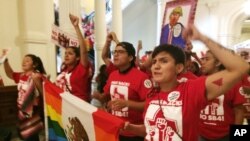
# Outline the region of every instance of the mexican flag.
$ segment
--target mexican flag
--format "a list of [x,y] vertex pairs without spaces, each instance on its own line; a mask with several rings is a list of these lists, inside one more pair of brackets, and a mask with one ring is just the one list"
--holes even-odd
[[92,105],[82,100],[67,92],[64,92],[56,86],[50,82],[46,80],[44,83],[44,88],[46,113],[48,122],[48,140],[56,140],[61,141],[66,140],[70,140],[74,141],[78,140],[91,141],[118,141],[118,135],[119,131],[124,125],[124,121],[102,110],[100,110]]

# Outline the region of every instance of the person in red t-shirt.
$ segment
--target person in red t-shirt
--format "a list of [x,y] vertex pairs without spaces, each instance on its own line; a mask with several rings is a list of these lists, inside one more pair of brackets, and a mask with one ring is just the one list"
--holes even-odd
[[250,75],[248,74],[244,76],[242,80],[243,91],[245,99],[246,99],[246,103],[244,103],[245,109],[246,107],[245,117],[247,120],[248,125],[250,125]]
[[182,72],[178,74],[177,78],[178,82],[186,82],[186,81],[198,78],[197,76],[187,69],[189,66],[191,62],[191,54],[188,52],[184,51],[185,55],[185,64],[184,64],[185,66]]
[[182,49],[175,46],[166,44],[160,45],[154,49],[152,56],[152,61],[153,63],[151,68],[154,82],[158,83],[159,87],[154,89],[148,96],[144,110],[144,125],[136,125],[126,122],[124,129],[126,131],[130,131],[137,135],[144,136],[147,141],[155,140],[156,141],[182,141],[180,140],[189,141],[198,141],[198,123],[201,109],[205,107],[208,101],[212,100],[221,95],[231,88],[247,71],[249,68],[248,64],[242,60],[239,56],[233,54],[222,46],[199,32],[194,25],[189,25],[184,31],[183,35],[185,39],[196,40],[203,42],[226,68],[225,70],[218,72],[206,77],[202,77],[182,83],[177,82],[177,76],[184,68],[185,55]]
[[[222,95],[213,100],[209,101],[207,106],[201,111],[200,116],[199,130],[200,134],[200,141],[215,140],[221,141],[228,140],[229,140],[229,129],[231,124],[242,124],[243,122],[245,109],[243,105],[245,103],[245,99],[242,92],[241,93],[242,86],[241,82],[236,84],[230,90],[225,93],[225,95]],[[201,67],[202,68],[201,70],[203,74],[208,76],[213,74],[222,70],[224,70],[224,66],[219,62],[211,52],[209,49],[205,55],[203,59]]]
[[152,77],[152,76],[150,68],[152,64],[152,58],[151,60],[152,51],[146,51],[144,56],[141,59],[140,56],[140,52],[142,48],[142,42],[140,39],[138,42],[136,57],[136,61],[135,63],[137,67],[138,65],[138,69],[145,73],[149,76],[150,80]]
[[[27,119],[31,118],[35,115],[39,114],[42,119],[44,117],[43,112],[43,98],[42,94],[43,94],[42,84],[43,78],[46,73],[42,62],[40,58],[39,57],[32,54],[28,54],[23,58],[22,67],[23,72],[14,72],[10,65],[7,58],[4,63],[4,68],[6,73],[8,77],[9,78],[13,80],[17,83],[18,93],[17,103],[18,113],[18,123],[20,124],[24,122],[26,122]],[[39,141],[39,137],[37,132],[36,133],[31,135],[24,141]]]
[[70,14],[69,17],[73,26],[75,30],[79,41],[80,47],[73,47],[75,46],[66,47],[65,51],[64,66],[63,70],[62,71],[57,77],[55,84],[64,90],[69,92],[79,98],[88,102],[90,101],[90,96],[88,84],[92,81],[89,79],[92,75],[89,74],[91,69],[90,63],[88,59],[88,54],[85,42],[84,41],[82,34],[79,27],[79,18],[75,16]]
[[[96,93],[92,95],[104,103],[109,101],[108,107],[110,110],[111,114],[121,118],[122,119],[130,122],[134,124],[143,124],[143,118],[142,116],[146,95],[151,89],[152,83],[147,75],[139,70],[135,66],[135,50],[132,44],[125,42],[119,42],[112,53],[114,57],[114,64],[119,70],[114,71],[110,74],[106,84],[104,88],[104,94],[100,94]],[[133,132],[125,131],[120,131],[119,141],[143,141],[145,138],[136,136]]]

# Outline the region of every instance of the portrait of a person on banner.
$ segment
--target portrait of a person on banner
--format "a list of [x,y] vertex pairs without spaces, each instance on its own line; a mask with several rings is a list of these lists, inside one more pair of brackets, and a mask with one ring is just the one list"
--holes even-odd
[[165,12],[163,18],[163,20],[161,32],[160,44],[166,44],[166,43],[174,45],[184,49],[186,44],[186,41],[183,39],[182,34],[182,33],[185,27],[188,23],[193,22],[194,18],[195,8],[194,8],[196,3],[194,2],[187,2],[184,1],[180,2],[172,2],[166,3]]
[[181,16],[183,16],[183,12],[181,6],[177,6],[179,7],[174,8],[171,13],[169,17],[169,23],[165,25],[162,29],[162,34],[160,44],[168,43],[169,44],[173,44],[178,46],[182,48],[186,47],[185,46],[185,41],[182,37],[182,32],[184,28],[184,25],[178,21]]

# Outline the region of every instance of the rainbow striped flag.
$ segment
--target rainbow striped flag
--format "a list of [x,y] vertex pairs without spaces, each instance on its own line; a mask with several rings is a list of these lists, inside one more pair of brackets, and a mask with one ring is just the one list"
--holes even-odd
[[45,80],[43,87],[45,105],[45,109],[46,123],[46,130],[47,140],[52,141],[67,141],[67,138],[64,132],[62,121],[61,112],[62,114],[62,99],[60,95],[64,91],[50,82],[51,81]]
[[118,137],[119,131],[124,125],[124,121],[119,118],[112,115],[102,110],[100,110],[92,105],[82,100],[67,92],[64,92],[56,86],[49,81],[45,81],[44,84],[45,101],[47,113],[48,125],[48,141],[62,141],[66,140],[73,141],[79,140],[90,141],[119,141]]

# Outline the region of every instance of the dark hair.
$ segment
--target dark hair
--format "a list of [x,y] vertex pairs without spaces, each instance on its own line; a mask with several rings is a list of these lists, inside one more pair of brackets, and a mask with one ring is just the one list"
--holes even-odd
[[[225,70],[225,68],[223,64],[220,64],[218,67],[218,69],[219,71],[224,70]],[[209,49],[207,52],[208,53],[212,54],[212,55],[218,63],[219,62],[220,62]]]
[[149,50],[151,51],[147,51],[144,53],[148,55],[152,54],[153,51]]
[[44,68],[43,64],[40,58],[40,57],[37,56],[32,54],[28,54],[24,56],[26,57],[30,57],[32,59],[33,63],[33,65],[36,67],[34,69],[39,72],[43,74],[46,74],[46,72]]
[[184,51],[185,55],[185,57],[186,61],[191,60],[192,53],[190,52]]
[[80,47],[70,46],[66,47],[67,48],[71,48],[76,55],[76,57],[80,57]]
[[104,64],[100,66],[99,71],[99,72],[96,78],[97,86],[97,90],[101,93],[105,92],[103,90],[103,89],[106,84],[106,82],[108,78],[108,73],[106,71],[106,65]]
[[198,76],[200,72],[200,68],[198,63],[196,61],[192,61],[193,66],[194,64],[195,70],[193,73]]
[[152,54],[152,58],[155,58],[159,53],[164,52],[168,53],[174,58],[175,62],[175,64],[183,64],[184,66],[185,62],[185,55],[184,51],[180,48],[176,46],[168,44],[164,44],[157,46],[154,50]]
[[133,66],[135,66],[135,59],[136,61],[135,53],[135,49],[133,45],[134,44],[132,44],[128,42],[120,42],[115,46],[121,46],[127,51],[128,55],[133,57],[133,61],[132,59],[131,64]]

